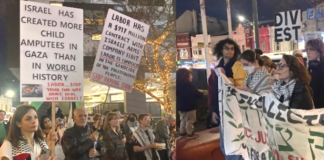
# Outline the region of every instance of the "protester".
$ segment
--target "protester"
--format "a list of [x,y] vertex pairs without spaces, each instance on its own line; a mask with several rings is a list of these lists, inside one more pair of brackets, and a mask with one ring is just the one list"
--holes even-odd
[[153,131],[155,128],[156,124],[152,116],[152,114],[148,114],[150,118],[151,122],[150,123],[150,127]]
[[133,141],[132,136],[133,136],[133,132],[135,132],[139,126],[139,122],[137,120],[137,115],[134,113],[130,113],[125,123],[124,128],[125,132],[124,133],[126,137],[126,148],[129,159],[129,160],[133,160],[134,159],[134,155],[133,144],[132,146]]
[[97,114],[93,117],[94,123],[91,129],[93,133],[94,132],[97,131],[99,133],[98,137],[100,138],[102,136],[103,132],[103,127],[102,129],[103,121],[103,117],[99,114]]
[[[55,112],[56,110],[55,118],[62,118],[63,120],[64,116],[61,109],[59,107],[59,103],[57,102],[55,102]],[[47,115],[51,117],[52,109],[52,105],[51,107],[52,103],[49,108],[47,110]]]
[[105,146],[107,150],[105,154],[101,158],[101,160],[128,160],[128,157],[125,145],[126,141],[126,137],[122,137],[124,136],[120,133],[119,122],[119,115],[113,112],[106,114],[104,125],[103,128],[104,131],[103,140],[105,142]]
[[244,85],[236,87],[239,89],[260,95],[266,91],[270,91],[272,86],[274,82],[274,80],[272,77],[264,67],[262,67],[263,63],[264,62],[260,59],[260,55],[256,53],[252,50],[247,50],[242,53],[240,57],[240,61],[242,64],[244,69],[247,73],[248,74],[245,79],[244,84]]
[[[52,127],[51,118],[48,116],[46,115],[42,117],[41,118],[39,122],[41,128],[45,134],[45,138],[46,137],[48,136],[50,132]],[[62,135],[59,134],[56,128],[57,134],[57,139],[55,143],[55,150],[56,160],[64,160],[65,158],[62,148],[61,143],[60,144]]]
[[135,152],[135,159],[138,160],[160,160],[159,153],[158,155],[157,148],[156,142],[155,144],[154,141],[155,138],[153,132],[150,128],[149,130],[150,119],[148,115],[149,114],[140,114],[138,119],[139,119],[140,126],[138,128],[134,133],[133,136],[133,148]]
[[[242,86],[244,82],[247,73],[243,68],[242,64],[237,61],[241,53],[240,49],[236,42],[231,39],[224,39],[215,45],[214,53],[220,61],[216,68],[220,68],[229,80],[236,86]],[[209,96],[208,99],[209,107],[212,112],[212,116],[211,120],[215,123],[220,124],[219,114],[218,91],[218,78],[214,70],[212,70],[211,74],[208,80],[208,92]],[[223,134],[221,124],[220,127],[220,146],[223,153],[226,157],[226,159],[243,159],[241,155],[226,155],[224,145]]]
[[265,68],[271,76],[274,76],[275,74],[276,68],[276,64],[273,62],[272,61],[268,56],[261,56],[260,58],[263,62],[263,67],[265,67]]
[[290,108],[297,109],[302,109],[306,110],[313,109],[314,105],[312,100],[310,84],[311,78],[305,67],[302,65],[296,57],[289,55],[284,55],[283,57],[277,66],[277,72],[279,76],[279,80],[274,84],[272,88],[274,94],[279,101]]
[[177,70],[176,75],[176,102],[177,110],[180,116],[180,134],[178,134],[182,137],[187,136],[187,138],[197,138],[198,136],[199,135],[194,132],[194,124],[196,120],[196,110],[198,107],[197,101],[198,99],[203,97],[203,93],[199,92],[197,88],[191,83],[192,81],[192,72],[185,68],[182,68]]
[[49,131],[48,135],[45,140],[43,133],[39,127],[37,112],[33,106],[26,105],[18,106],[13,115],[12,121],[15,122],[10,124],[9,132],[7,137],[0,149],[0,159],[3,160],[5,159],[10,160],[17,159],[24,154],[28,153],[30,155],[26,159],[36,160],[37,158],[50,160],[51,159],[56,159],[56,157],[49,157],[49,153],[53,143],[57,140],[57,135],[55,132]]
[[300,62],[305,66],[305,63],[303,58],[303,54],[301,50],[296,50],[293,52],[293,56],[297,57]]
[[310,85],[312,89],[313,93],[313,99],[315,107],[316,108],[324,108],[324,57],[324,45],[322,41],[322,40],[317,39],[313,39],[308,41],[306,45],[306,49],[308,60],[308,70],[311,76],[311,80]]
[[260,49],[256,49],[254,50],[256,54],[257,53],[259,56],[263,55],[263,51]]
[[76,159],[81,160],[87,160],[90,158],[95,159],[99,159],[99,156],[104,155],[106,151],[105,147],[104,146],[104,142],[98,140],[98,135],[100,134],[96,131],[92,132],[89,126],[88,124],[87,126],[88,115],[87,111],[83,108],[76,108],[74,111],[73,118],[75,123],[73,127],[66,130],[62,138],[62,145],[66,160],[72,160]]
[[171,137],[169,128],[174,121],[175,123],[176,117],[171,114],[167,114],[165,118],[157,122],[156,127],[154,130],[155,140],[155,142],[159,143],[163,143],[166,145],[166,149],[162,150],[159,150],[158,152],[161,160],[169,160],[171,152],[170,153],[171,148],[170,139]]
[[123,115],[123,120],[120,124],[120,129],[123,135],[125,135],[125,131],[124,127],[126,123],[128,115],[126,114]]
[[0,148],[8,132],[8,129],[7,124],[4,123],[4,121],[6,113],[4,110],[0,110]]

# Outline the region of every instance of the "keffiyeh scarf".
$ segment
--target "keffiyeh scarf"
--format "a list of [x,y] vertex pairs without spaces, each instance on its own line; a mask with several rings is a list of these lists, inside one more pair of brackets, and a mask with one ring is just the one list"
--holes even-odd
[[[18,141],[18,146],[16,147],[12,146],[12,156],[14,157],[24,153],[31,153],[31,149],[29,144],[28,144],[26,139],[23,136],[23,139]],[[35,143],[37,143],[40,145],[41,149],[41,155],[46,153],[46,150],[48,150],[48,147],[45,141],[46,140],[40,140],[37,142],[35,140]],[[36,152],[35,150],[34,152]]]
[[137,121],[133,122],[129,121],[127,121],[127,125],[128,125],[132,133],[135,132],[135,129],[136,131],[139,126],[139,122]]
[[268,71],[265,68],[261,67],[255,72],[255,73],[247,75],[244,82],[244,85],[253,90],[254,90],[255,86],[259,83],[260,83],[261,79],[262,81],[264,77],[268,75]]
[[289,101],[291,97],[294,90],[295,84],[296,84],[296,80],[293,79],[287,83],[281,80],[276,81],[272,88],[274,93],[274,94],[279,101],[284,104],[289,105]]
[[[145,131],[146,130],[144,130],[140,128],[138,128],[134,133],[133,135],[141,146],[145,146],[155,142],[154,141],[155,137],[152,131],[153,130],[147,129],[146,131],[148,132],[149,136],[148,138],[148,136]],[[152,160],[153,158],[152,149],[148,149],[144,151],[144,153],[146,157],[147,160]],[[155,151],[157,156],[159,157],[158,151],[154,150]]]

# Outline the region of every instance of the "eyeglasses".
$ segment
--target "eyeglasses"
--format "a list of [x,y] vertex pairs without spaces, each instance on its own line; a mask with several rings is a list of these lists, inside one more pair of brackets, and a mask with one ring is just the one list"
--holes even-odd
[[281,63],[280,62],[277,66],[277,69],[282,70],[285,66],[286,68],[287,64]]
[[228,48],[230,47],[224,47],[222,48],[226,50],[230,50],[234,51],[235,50],[234,47]]

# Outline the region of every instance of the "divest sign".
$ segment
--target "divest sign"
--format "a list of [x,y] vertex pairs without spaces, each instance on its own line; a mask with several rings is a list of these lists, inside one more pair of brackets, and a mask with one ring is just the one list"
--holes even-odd
[[135,80],[140,61],[142,57],[144,46],[148,33],[149,29],[149,25],[127,16],[120,13],[109,8],[103,31],[102,36],[98,49],[90,80],[94,82],[109,86],[123,90],[127,92],[131,92],[134,81]]
[[275,19],[275,41],[277,42],[288,41],[297,40],[300,38],[301,32],[301,10],[290,10],[292,11],[288,11],[275,13],[274,17]]
[[22,101],[83,101],[83,10],[74,8],[62,7],[26,1],[20,1],[20,78],[21,76],[20,85],[21,90],[20,99]]

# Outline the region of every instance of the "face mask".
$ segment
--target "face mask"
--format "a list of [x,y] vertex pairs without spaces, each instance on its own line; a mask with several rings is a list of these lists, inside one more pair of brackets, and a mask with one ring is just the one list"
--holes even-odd
[[131,117],[130,120],[131,122],[135,122],[136,120],[136,118],[135,117]]
[[254,72],[255,66],[253,65],[251,66],[245,66],[243,67],[245,71],[249,74],[252,74]]

